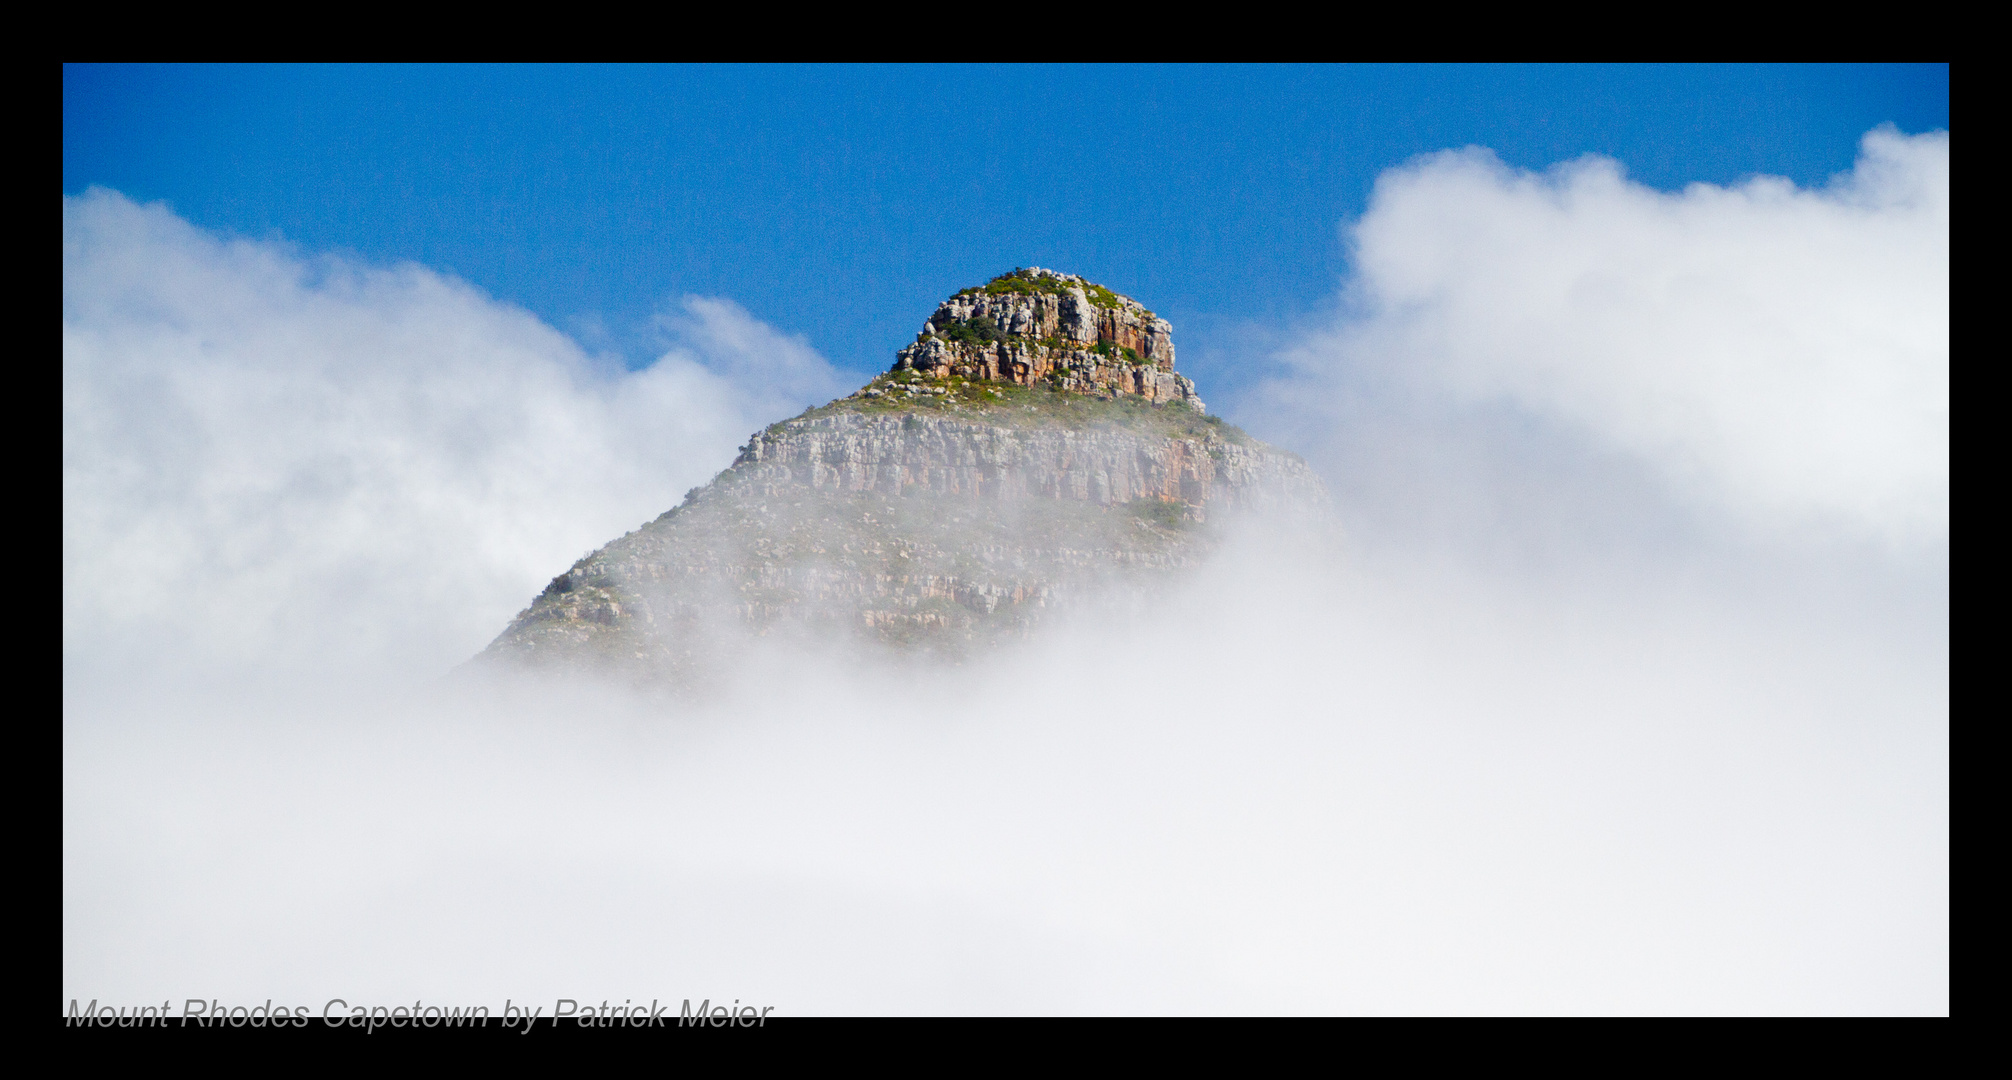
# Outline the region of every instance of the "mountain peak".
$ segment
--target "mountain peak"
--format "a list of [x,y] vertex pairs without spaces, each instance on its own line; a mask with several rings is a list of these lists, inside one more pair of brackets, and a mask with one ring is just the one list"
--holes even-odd
[[1218,514],[1326,505],[1321,482],[1299,458],[1261,443],[1204,411],[1191,381],[1175,372],[1171,326],[1136,301],[1075,275],[1024,267],[946,298],[890,368],[859,391],[757,432],[726,471],[657,519],[581,560],[551,583],[484,652],[487,659],[516,666],[602,669],[653,683],[688,687],[722,669],[736,642],[778,631],[847,636],[952,653],[1028,633],[1054,611],[1129,590],[1153,590],[1202,561],[1218,545]]
[[897,352],[893,371],[913,370],[933,378],[1008,383],[1110,397],[1133,395],[1155,404],[1180,403],[1199,412],[1205,410],[1192,381],[1176,372],[1171,324],[1131,298],[1079,276],[1037,267],[1017,269],[981,285],[962,289],[938,305],[913,343]]

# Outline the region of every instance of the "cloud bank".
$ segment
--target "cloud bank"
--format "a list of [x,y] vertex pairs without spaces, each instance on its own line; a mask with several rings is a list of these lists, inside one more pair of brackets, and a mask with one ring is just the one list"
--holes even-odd
[[807,345],[761,324],[728,300],[688,297],[664,323],[672,348],[638,372],[592,356],[530,315],[422,267],[373,268],[334,256],[307,257],[279,244],[211,238],[159,206],[141,206],[112,191],[96,190],[64,201],[64,614],[66,667],[87,666],[97,677],[141,663],[240,671],[438,671],[479,649],[559,568],[665,509],[727,464],[748,432],[842,391],[843,379]]
[[[1608,484],[1668,484],[1690,514],[1736,521],[1753,534],[1839,530],[1918,552],[1946,541],[1948,524],[1949,214],[1947,133],[1908,137],[1886,128],[1865,135],[1857,167],[1817,191],[1765,176],[1728,189],[1700,183],[1673,195],[1628,182],[1617,162],[1591,155],[1538,174],[1511,170],[1479,147],[1428,155],[1380,178],[1367,214],[1349,232],[1355,268],[1339,319],[1310,333],[1280,358],[1288,372],[1252,403],[1282,435],[1329,458],[1341,484],[1391,480],[1395,454],[1427,473],[1501,476],[1505,456],[1527,465],[1543,455],[1573,459],[1539,471],[1585,470],[1587,458],[1615,457]],[[1373,498],[1416,503],[1416,494],[1386,492]]]
[[[1466,150],[1394,169],[1353,234],[1359,266],[1331,323],[1305,330],[1243,414],[1320,466],[1346,510],[1346,536],[1254,528],[1151,612],[1075,623],[986,663],[933,674],[775,642],[747,653],[736,691],[678,710],[591,685],[436,686],[422,679],[475,650],[571,558],[660,511],[724,463],[746,431],[798,409],[834,377],[812,349],[719,300],[687,300],[662,319],[673,346],[652,368],[626,374],[509,307],[421,268],[377,269],[204,235],[168,213],[103,191],[65,202],[65,999],[412,1000],[731,998],[802,1012],[1947,1012],[1947,255],[1947,137],[1872,133],[1858,168],[1820,192],[1768,181],[1660,195],[1593,161],[1522,175]],[[162,683],[159,670],[213,672],[208,684]]]

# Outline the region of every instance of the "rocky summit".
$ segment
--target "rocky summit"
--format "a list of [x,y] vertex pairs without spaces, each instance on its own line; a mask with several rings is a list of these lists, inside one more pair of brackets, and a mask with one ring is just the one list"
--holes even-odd
[[1062,609],[1153,589],[1215,550],[1223,521],[1246,511],[1319,509],[1327,502],[1319,480],[1301,460],[1207,414],[1192,381],[1174,371],[1172,327],[1139,303],[1074,275],[1026,268],[958,293],[941,303],[889,370],[855,393],[755,433],[729,468],[662,516],[582,559],[548,585],[478,659],[520,668],[604,671],[652,684],[691,685],[751,636],[803,632],[956,656],[1027,633]]
[[1130,394],[1158,404],[1179,402],[1203,412],[1192,381],[1176,373],[1170,324],[1130,298],[1076,276],[1035,268],[1018,270],[981,286],[965,289],[943,302],[925,325],[916,342],[897,353],[895,369],[919,371],[937,379],[977,380],[1110,395]]

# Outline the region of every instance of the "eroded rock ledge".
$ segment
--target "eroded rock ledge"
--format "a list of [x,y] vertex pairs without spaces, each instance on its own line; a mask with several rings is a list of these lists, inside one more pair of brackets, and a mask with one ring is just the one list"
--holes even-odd
[[838,410],[777,424],[752,438],[731,469],[766,496],[799,487],[840,493],[929,494],[988,500],[1077,500],[1104,507],[1148,498],[1183,504],[1189,518],[1201,520],[1208,509],[1266,509],[1320,498],[1320,483],[1297,457],[1207,424],[1187,438],[1114,426],[1085,428],[1016,426],[1010,413],[967,417],[907,413],[877,415]]

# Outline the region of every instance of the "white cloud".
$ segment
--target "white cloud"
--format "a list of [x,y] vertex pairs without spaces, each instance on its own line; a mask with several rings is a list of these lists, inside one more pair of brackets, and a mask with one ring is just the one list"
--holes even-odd
[[1948,513],[1949,276],[1948,134],[1907,137],[1885,128],[1866,135],[1857,167],[1816,191],[1764,176],[1728,189],[1699,183],[1672,195],[1630,183],[1612,160],[1589,156],[1538,174],[1507,169],[1489,151],[1473,148],[1430,155],[1385,175],[1351,234],[1356,271],[1342,319],[1286,352],[1291,373],[1263,397],[1279,426],[1326,445],[1339,472],[1361,471],[1392,452],[1385,435],[1394,411],[1411,427],[1435,410],[1449,428],[1502,424],[1504,409],[1542,427],[1545,439],[1583,439],[1566,454],[1582,469],[1589,455],[1619,452],[1681,491],[1693,510],[1734,517],[1753,530],[1843,528],[1907,549],[1946,539]]
[[[1767,182],[1659,196],[1592,162],[1530,177],[1469,151],[1392,173],[1358,233],[1363,278],[1350,319],[1302,340],[1268,414],[1352,501],[1355,543],[1251,534],[1144,617],[1078,625],[949,672],[918,672],[769,641],[744,655],[745,677],[707,707],[674,708],[580,685],[470,697],[408,685],[481,647],[560,565],[664,509],[723,464],[747,431],[841,388],[813,350],[722,300],[685,299],[662,322],[675,344],[644,372],[615,371],[530,317],[419,267],[376,269],[206,236],[167,212],[100,191],[65,203],[64,999],[364,1000],[736,996],[794,1014],[823,1011],[1946,1012],[1948,1008],[1947,577],[1822,549],[1832,532],[1946,546],[1946,403],[1902,376],[1946,379],[1946,261],[1925,254],[1939,212],[1946,252],[1946,140],[1874,135],[1855,173],[1820,193]],[[1675,570],[1651,558],[1578,577],[1420,556],[1404,542],[1513,534],[1582,552],[1667,538],[1684,513],[1763,531],[1816,520],[1779,550]],[[185,664],[224,676],[205,689],[121,677]],[[1880,285],[1918,255],[1927,278]],[[1778,585],[1797,560],[1820,586]],[[314,668],[359,676],[330,693]]]
[[64,999],[324,1002],[469,1001],[728,997],[802,1013],[1087,1012],[1939,1012],[1948,1009],[1946,693],[1932,645],[1791,609],[1624,592],[1593,604],[1410,567],[1348,565],[1323,546],[1253,538],[1140,619],[1087,623],[950,671],[893,671],[865,656],[757,646],[735,691],[701,707],[669,707],[582,685],[463,694],[72,694],[65,722]]
[[841,386],[839,376],[801,340],[782,337],[728,301],[687,297],[669,354],[640,372],[594,358],[530,315],[416,265],[379,269],[259,242],[216,240],[159,206],[140,206],[109,190],[64,200],[64,614],[66,662],[117,669],[141,657],[174,665],[439,671],[478,650],[547,580],[578,556],[656,515],[726,464],[747,433]]
[[699,364],[725,378],[747,398],[743,411],[772,418],[792,415],[805,407],[820,405],[853,389],[847,377],[832,367],[802,336],[785,334],[753,318],[735,302],[724,298],[685,296],[675,309],[659,314],[656,325],[676,342],[665,358]]

